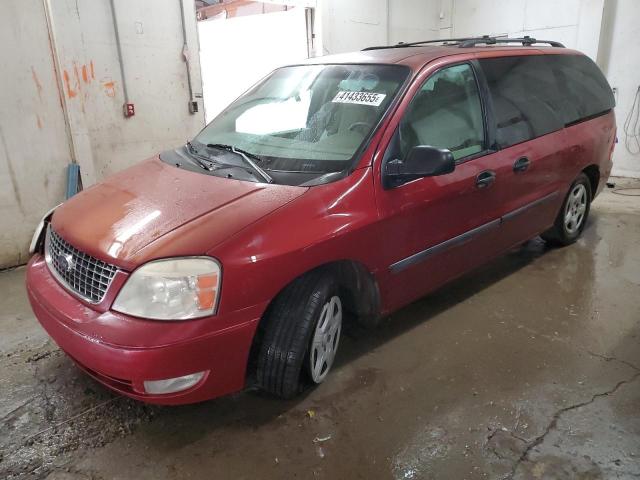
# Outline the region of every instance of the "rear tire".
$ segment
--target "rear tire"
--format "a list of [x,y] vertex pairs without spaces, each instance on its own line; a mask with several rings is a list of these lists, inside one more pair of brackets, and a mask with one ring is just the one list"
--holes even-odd
[[[281,292],[267,311],[263,320],[263,335],[257,359],[256,378],[258,386],[263,390],[282,398],[290,398],[301,392],[307,386],[320,383],[325,379],[333,363],[338,346],[342,323],[342,302],[337,284],[328,274],[321,272],[312,272],[297,279]],[[315,368],[320,360],[326,364]],[[322,347],[331,344],[326,348]]]
[[573,243],[578,239],[585,227],[590,209],[590,205],[592,197],[591,184],[588,177],[582,172],[572,184],[555,221],[554,226],[540,236],[548,243],[556,246],[565,246]]

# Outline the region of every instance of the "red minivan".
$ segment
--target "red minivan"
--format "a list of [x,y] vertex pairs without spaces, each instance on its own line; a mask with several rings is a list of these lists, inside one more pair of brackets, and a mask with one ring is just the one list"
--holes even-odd
[[116,392],[150,403],[171,404],[197,402],[253,386],[286,398],[325,379],[336,357],[343,321],[349,317],[368,324],[537,235],[554,244],[569,245],[582,233],[592,201],[608,179],[616,134],[613,94],[604,76],[590,59],[555,42],[484,37],[369,48],[362,52],[318,58],[276,70],[234,102],[185,146],[161,153],[87,189],[50,212],[35,233],[27,275],[28,295],[36,316],[53,339],[86,372]]

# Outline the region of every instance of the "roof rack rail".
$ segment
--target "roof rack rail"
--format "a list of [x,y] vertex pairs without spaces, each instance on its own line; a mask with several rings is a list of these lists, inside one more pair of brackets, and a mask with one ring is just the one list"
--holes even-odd
[[458,44],[461,42],[469,40],[474,40],[474,37],[467,37],[463,38],[438,39],[424,40],[426,41],[407,42],[409,43],[401,42],[394,45],[384,46],[374,46],[365,48],[361,51],[377,50],[380,49],[403,48],[415,46],[419,46],[425,44],[437,43],[450,44]]
[[560,42],[548,40],[539,40],[530,36],[526,36],[519,38],[507,38],[493,37],[486,35],[485,36],[463,40],[457,45],[461,48],[467,48],[482,44],[491,45],[496,44],[519,43],[524,46],[530,46],[536,44],[547,44],[553,47],[564,48],[566,47]]
[[441,43],[445,45],[456,45],[461,48],[469,48],[481,44],[490,45],[499,44],[518,43],[524,46],[530,46],[536,44],[547,44],[553,47],[564,48],[564,45],[560,42],[548,40],[540,40],[527,36],[520,38],[507,38],[485,35],[481,37],[452,38],[446,39],[436,39],[412,42],[399,42],[398,44],[387,46],[374,46],[365,48],[361,51],[397,48],[404,48],[436,43]]

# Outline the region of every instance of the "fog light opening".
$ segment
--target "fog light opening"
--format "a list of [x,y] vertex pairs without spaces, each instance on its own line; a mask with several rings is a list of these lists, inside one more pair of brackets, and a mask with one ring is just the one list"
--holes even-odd
[[163,380],[145,381],[143,382],[145,393],[150,394],[166,394],[179,392],[190,388],[197,384],[204,376],[206,372],[203,371],[178,377]]

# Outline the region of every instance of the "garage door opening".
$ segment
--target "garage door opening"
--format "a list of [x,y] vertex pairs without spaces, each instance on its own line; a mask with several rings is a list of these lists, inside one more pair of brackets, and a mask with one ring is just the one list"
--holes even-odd
[[308,58],[311,53],[311,29],[313,9],[300,7],[277,12],[228,18],[223,14],[198,22],[205,116],[206,122],[211,121],[232,101],[270,72],[283,65],[298,63]]

